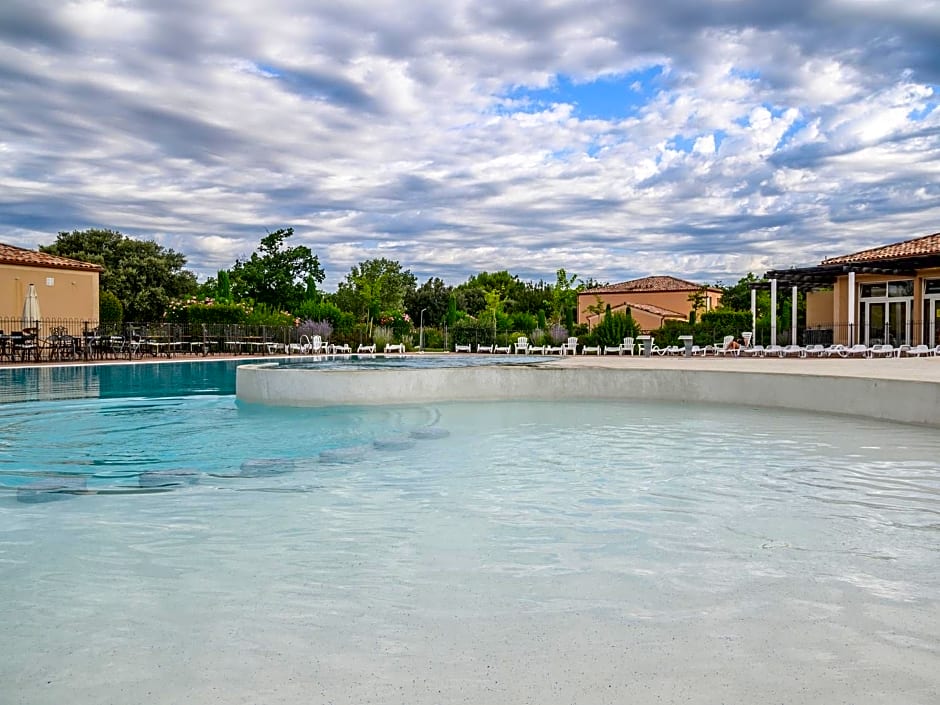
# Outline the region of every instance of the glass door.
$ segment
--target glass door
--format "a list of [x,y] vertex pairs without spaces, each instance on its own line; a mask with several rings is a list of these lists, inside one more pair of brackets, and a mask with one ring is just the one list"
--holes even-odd
[[864,344],[869,345],[880,344],[884,342],[886,332],[887,308],[887,304],[883,302],[864,302],[864,333],[863,340]]
[[906,301],[890,301],[888,305],[888,318],[886,327],[887,337],[885,342],[897,346],[910,344],[909,326],[910,316],[910,302]]
[[940,346],[940,297],[935,297],[931,296],[924,299],[924,318],[923,343],[931,347]]

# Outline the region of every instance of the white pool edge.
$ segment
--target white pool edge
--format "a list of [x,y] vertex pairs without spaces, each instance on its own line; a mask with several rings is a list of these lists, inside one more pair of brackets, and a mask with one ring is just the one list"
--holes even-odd
[[236,394],[239,402],[284,406],[321,406],[429,403],[448,401],[537,400],[563,402],[567,400],[650,400],[774,408],[851,415],[887,421],[940,427],[940,379],[899,379],[886,376],[861,376],[819,366],[813,370],[800,366],[787,370],[719,366],[703,370],[701,365],[684,368],[672,363],[646,366],[580,365],[493,366],[417,369],[318,370],[279,368],[272,364],[240,366],[237,371]]

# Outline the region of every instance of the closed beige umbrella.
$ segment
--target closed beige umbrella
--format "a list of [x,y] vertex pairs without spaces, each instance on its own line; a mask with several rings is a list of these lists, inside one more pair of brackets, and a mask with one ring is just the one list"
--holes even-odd
[[23,311],[22,322],[24,328],[31,328],[38,327],[41,319],[41,315],[38,296],[36,289],[34,284],[30,284],[28,290],[24,303]]

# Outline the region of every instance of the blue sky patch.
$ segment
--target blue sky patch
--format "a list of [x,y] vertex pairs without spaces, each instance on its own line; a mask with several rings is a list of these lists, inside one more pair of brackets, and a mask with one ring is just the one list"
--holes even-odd
[[557,75],[549,87],[535,89],[523,86],[514,87],[501,97],[508,101],[512,101],[513,105],[502,108],[499,112],[527,112],[532,113],[544,111],[554,104],[569,104],[574,106],[573,115],[580,119],[618,120],[637,114],[659,90],[663,69],[659,64],[636,71],[615,76],[605,76],[589,82],[579,82],[566,75]]

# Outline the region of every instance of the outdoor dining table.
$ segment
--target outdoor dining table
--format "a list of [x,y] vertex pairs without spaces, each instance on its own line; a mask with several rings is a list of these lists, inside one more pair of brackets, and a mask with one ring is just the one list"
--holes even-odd
[[12,361],[14,358],[12,348],[12,336],[8,334],[0,334],[0,360],[7,358]]

